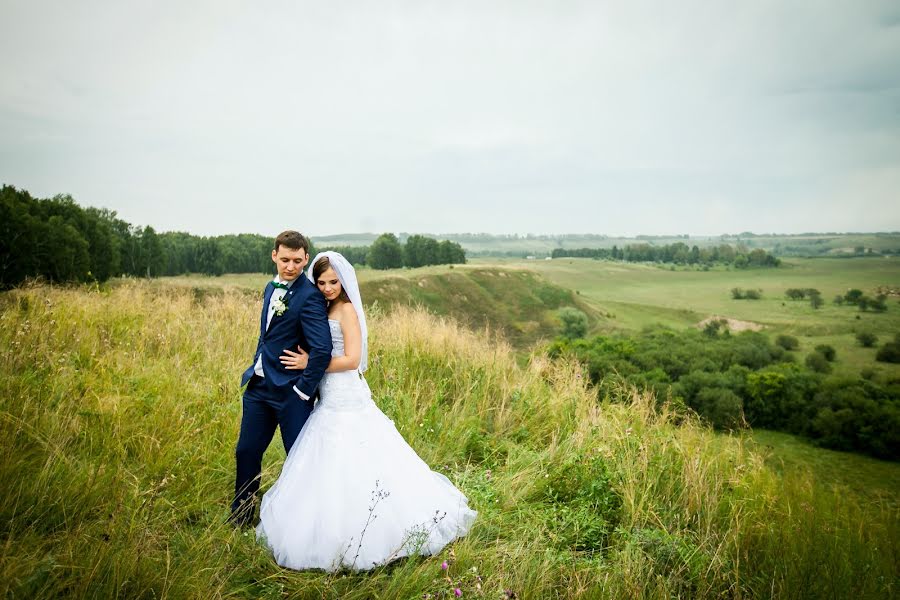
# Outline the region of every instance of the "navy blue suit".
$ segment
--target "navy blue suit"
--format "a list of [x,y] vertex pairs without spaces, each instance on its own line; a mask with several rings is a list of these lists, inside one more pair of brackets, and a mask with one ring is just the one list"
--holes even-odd
[[[232,506],[232,519],[241,523],[249,523],[252,519],[256,496],[259,489],[262,457],[274,434],[276,426],[280,426],[285,452],[289,451],[312,410],[317,387],[331,359],[332,342],[327,317],[326,299],[302,272],[281,299],[288,307],[281,315],[273,314],[268,328],[266,327],[269,305],[275,287],[270,281],[265,290],[260,325],[260,334],[252,365],[243,373],[241,385],[247,386],[243,396],[243,410],[240,435],[236,449],[236,473],[235,494]],[[296,350],[298,345],[310,354],[306,370],[287,370],[278,359],[285,349]],[[264,378],[255,374],[255,366],[260,358]],[[310,399],[303,400],[301,393]]]

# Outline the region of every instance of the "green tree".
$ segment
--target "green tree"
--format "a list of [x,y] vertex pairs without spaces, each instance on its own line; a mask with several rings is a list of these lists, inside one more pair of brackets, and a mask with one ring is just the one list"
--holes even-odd
[[448,240],[444,240],[439,243],[438,254],[438,264],[466,264],[466,259],[465,252],[459,243]]
[[391,233],[385,233],[378,237],[373,243],[367,256],[367,262],[372,268],[381,270],[386,269],[399,268],[403,266],[403,250],[396,236]]
[[813,371],[820,373],[826,374],[831,372],[832,368],[826,357],[822,353],[814,352],[806,356],[805,362],[806,366]]
[[809,295],[810,300],[810,304],[813,309],[819,309],[825,303],[820,293],[817,292]]
[[876,344],[877,340],[877,336],[875,334],[868,332],[861,332],[856,334],[856,338],[859,344],[864,347],[872,347]]
[[196,254],[194,260],[198,272],[203,274],[217,276],[222,275],[225,271],[220,244],[216,238],[210,237],[206,237],[199,239],[196,245]]
[[407,240],[403,250],[403,265],[412,268],[430,265],[438,263],[439,245],[435,239],[420,235],[411,235]]
[[876,360],[880,362],[896,363],[900,363],[900,342],[896,341],[892,341],[884,344],[878,351],[876,354]]
[[141,240],[142,254],[147,277],[155,277],[159,276],[164,272],[166,264],[166,260],[162,244],[154,229],[150,226],[146,226],[141,233]]
[[852,288],[847,291],[844,295],[845,301],[849,304],[857,304],[864,295],[861,289]]
[[825,344],[820,344],[815,347],[815,351],[822,354],[829,362],[833,362],[836,358],[836,350],[832,346]]
[[796,337],[788,335],[782,334],[777,336],[775,343],[779,346],[790,351],[799,349],[799,341]]
[[573,307],[564,307],[557,312],[562,325],[562,336],[569,339],[581,338],[586,335],[588,326],[588,319],[585,313]]

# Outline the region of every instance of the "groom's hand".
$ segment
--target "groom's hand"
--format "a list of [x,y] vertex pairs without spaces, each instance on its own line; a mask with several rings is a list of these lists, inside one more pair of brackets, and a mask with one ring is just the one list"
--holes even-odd
[[289,370],[302,370],[306,368],[308,363],[308,355],[298,344],[296,353],[288,349],[284,349],[284,354],[279,357],[280,362]]

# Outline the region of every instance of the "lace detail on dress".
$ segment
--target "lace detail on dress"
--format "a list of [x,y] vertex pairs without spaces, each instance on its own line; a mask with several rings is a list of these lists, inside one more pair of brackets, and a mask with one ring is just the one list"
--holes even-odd
[[339,321],[331,319],[328,319],[329,326],[333,344],[332,357],[344,356],[345,352],[344,339],[341,327]]
[[[320,399],[316,406],[316,410],[357,410],[366,408],[373,404],[370,391],[366,381],[357,371],[353,370],[330,373],[326,373],[320,383]],[[328,321],[331,333],[333,346],[332,357],[345,356],[344,338],[339,321],[330,319]]]

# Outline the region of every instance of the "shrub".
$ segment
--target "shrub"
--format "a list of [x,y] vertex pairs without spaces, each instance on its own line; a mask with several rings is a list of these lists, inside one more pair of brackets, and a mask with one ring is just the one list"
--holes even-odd
[[743,400],[729,389],[717,387],[702,389],[696,397],[696,404],[700,413],[717,429],[737,429],[744,423],[743,412]]
[[797,338],[792,336],[782,334],[777,336],[775,343],[786,350],[797,350],[799,347],[799,342]]
[[815,347],[815,351],[823,355],[829,362],[833,362],[836,357],[836,353],[835,349],[831,346],[826,344],[820,344]]
[[547,476],[543,496],[553,509],[553,516],[548,524],[553,532],[555,544],[558,548],[566,550],[600,550],[605,547],[609,535],[619,523],[622,500],[613,487],[609,469],[600,457],[579,459],[570,458],[552,466]]
[[856,334],[856,338],[859,344],[864,347],[872,347],[876,344],[877,340],[877,336],[875,334],[868,332],[861,332]]
[[585,313],[577,309],[570,307],[565,307],[559,310],[558,315],[562,324],[562,336],[570,339],[581,338],[586,335],[588,326],[588,319]]
[[721,328],[727,334],[729,330],[728,329],[727,320],[723,319],[715,319],[710,321],[704,326],[703,333],[706,335],[713,338],[717,337]]
[[854,288],[847,291],[844,296],[845,301],[850,304],[856,304],[864,295],[862,291]]
[[876,355],[876,360],[881,362],[896,363],[900,363],[900,343],[895,341],[893,342],[889,342],[883,345],[878,351]]
[[832,368],[827,358],[822,354],[818,352],[813,352],[806,357],[805,363],[807,367],[816,372],[826,374],[831,372]]
[[735,299],[746,299],[757,300],[762,297],[762,291],[757,289],[755,290],[744,290],[741,288],[734,288],[731,290],[732,298]]

